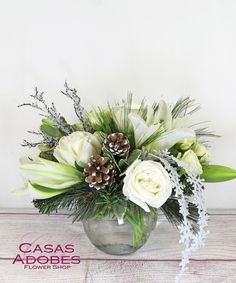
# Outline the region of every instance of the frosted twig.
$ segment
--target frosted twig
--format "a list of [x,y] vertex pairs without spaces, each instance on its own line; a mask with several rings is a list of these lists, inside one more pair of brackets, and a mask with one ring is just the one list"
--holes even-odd
[[65,91],[61,91],[61,93],[73,100],[74,104],[74,108],[75,112],[81,123],[82,123],[85,130],[85,131],[89,131],[90,128],[87,122],[86,121],[86,116],[87,114],[85,110],[81,105],[81,99],[77,94],[77,90],[74,88],[69,88],[68,84],[69,83],[65,82],[64,87],[65,87]]
[[56,108],[53,102],[52,102],[50,106],[48,106],[44,98],[44,93],[38,91],[37,87],[35,87],[35,93],[32,95],[30,95],[35,101],[31,103],[24,103],[18,106],[19,107],[25,106],[29,106],[36,109],[40,111],[40,115],[54,121],[55,125],[66,134],[70,134],[71,130],[66,127],[65,127],[63,123],[63,119],[60,113],[58,113]]
[[26,147],[26,146],[30,148],[35,147],[41,144],[47,145],[50,149],[51,148],[55,147],[58,143],[58,139],[53,137],[49,136],[46,134],[40,131],[39,132],[33,131],[28,131],[28,133],[33,134],[39,136],[41,136],[41,140],[37,142],[32,142],[25,140],[23,140],[22,146]]

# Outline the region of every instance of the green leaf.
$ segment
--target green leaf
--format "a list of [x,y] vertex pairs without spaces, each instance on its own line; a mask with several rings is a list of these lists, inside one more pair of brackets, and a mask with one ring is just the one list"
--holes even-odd
[[129,163],[124,159],[120,159],[118,163],[120,170],[122,171],[126,170],[126,169],[129,165]]
[[205,181],[206,182],[222,182],[234,179],[236,179],[236,170],[232,168],[224,166],[218,165],[203,165],[203,173],[201,176]]
[[121,167],[120,169],[119,165],[115,159],[115,158],[109,150],[108,151],[104,145],[102,149],[104,157],[106,157],[110,158],[115,165],[117,169],[121,172]]
[[41,131],[49,136],[56,138],[60,138],[65,135],[57,128],[57,127],[49,125],[43,124],[40,127],[40,129]]
[[[75,162],[75,167],[81,172],[85,171],[84,170],[84,167],[87,166],[83,164],[79,164],[78,162]],[[81,166],[82,165],[84,166]]]
[[48,146],[49,145],[44,144],[40,144],[39,143],[38,148],[41,152],[45,152],[52,151],[53,148]]
[[47,151],[42,151],[39,155],[39,157],[47,160],[53,161],[57,161],[53,154],[53,151],[49,151],[45,152]]
[[81,123],[75,123],[77,124],[73,124],[71,127],[73,131],[84,131],[83,124]]
[[128,160],[127,159],[129,165],[131,164],[137,159],[141,156],[142,151],[139,149],[135,149],[137,150],[133,150],[131,154],[129,155]]
[[42,124],[45,125],[51,126],[55,126],[55,122],[54,121],[50,119],[45,118],[43,119],[42,120]]

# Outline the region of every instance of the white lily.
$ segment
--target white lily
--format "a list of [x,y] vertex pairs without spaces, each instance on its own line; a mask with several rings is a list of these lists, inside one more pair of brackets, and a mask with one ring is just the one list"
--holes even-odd
[[128,117],[132,124],[134,129],[135,143],[137,148],[141,146],[148,138],[154,134],[159,130],[160,130],[160,124],[148,126],[146,122],[138,115],[133,113],[129,113]]
[[172,116],[170,108],[164,100],[160,100],[158,107],[158,109],[155,113],[151,114],[150,110],[149,109],[148,120],[148,124],[152,123],[155,124],[162,122],[163,122],[164,127],[166,130],[170,130],[172,125]]
[[45,199],[50,198],[57,195],[61,194],[69,190],[67,189],[53,189],[40,186],[33,184],[32,184],[29,182],[26,189],[27,189],[28,193],[32,196],[33,199]]
[[189,116],[187,115],[180,118],[172,119],[171,109],[164,100],[160,100],[158,107],[158,109],[155,114],[153,108],[148,109],[147,119],[146,123],[139,115],[133,113],[129,114],[129,118],[132,123],[134,130],[136,146],[138,146],[146,140],[154,133],[161,128],[161,121],[165,131],[154,143],[149,146],[149,150],[158,150],[169,149],[177,143],[183,140],[188,139],[195,140],[196,136],[194,131],[188,128],[182,128],[188,122]]
[[166,130],[172,130],[177,128],[181,128],[185,126],[188,121],[190,117],[190,115],[186,115],[182,117],[180,117],[173,119],[172,116],[171,110],[167,103],[163,100],[160,100],[157,111],[154,114],[154,111],[152,107],[150,107],[148,108],[147,119],[147,123],[148,125],[163,122],[163,124]]
[[173,119],[172,123],[171,128],[174,129],[185,127],[190,118],[190,115],[186,115],[182,117],[180,117]]
[[191,140],[196,138],[195,132],[192,130],[188,128],[182,128],[178,129],[175,129],[164,133],[156,140],[155,145],[155,149],[157,150],[161,150],[168,149],[175,145],[177,143],[185,139],[191,139]]
[[31,160],[28,158],[24,158],[20,160],[21,164],[20,168],[22,173],[25,178],[33,184],[36,184],[45,187],[53,189],[62,189],[70,187],[82,181],[82,174],[75,168],[69,165],[59,163],[51,161],[37,157],[36,157]]

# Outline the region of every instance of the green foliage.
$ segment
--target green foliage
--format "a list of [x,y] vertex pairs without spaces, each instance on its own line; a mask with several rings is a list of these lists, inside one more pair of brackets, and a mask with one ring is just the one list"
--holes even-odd
[[57,161],[53,154],[53,150],[49,150],[51,151],[44,151],[40,152],[39,157],[42,158],[47,159],[45,160],[55,161],[55,162]]
[[[109,104],[109,108],[112,113],[114,121],[118,128],[118,129],[128,136],[132,133],[132,129],[128,116],[131,113],[132,109],[132,94],[130,93],[127,94],[127,99],[122,101],[122,105],[120,105],[118,104],[116,108],[111,108]],[[119,111],[118,114],[117,116],[117,111]]]
[[91,127],[94,131],[102,132],[108,135],[109,134],[117,132],[121,132],[125,134],[128,138],[132,149],[134,149],[135,145],[134,136],[134,130],[132,124],[129,119],[128,115],[132,112],[137,114],[146,121],[147,115],[147,110],[148,112],[147,106],[144,99],[141,103],[139,107],[133,109],[132,102],[132,95],[133,94],[129,93],[126,100],[123,100],[121,104],[118,104],[112,107],[108,104],[107,108],[98,108],[98,110],[93,111],[88,114],[88,121]]
[[122,193],[121,187],[122,185],[113,184],[113,185],[108,187],[101,190],[97,190],[93,188],[91,188],[86,184],[79,184],[81,185],[75,186],[66,192],[56,196],[46,199],[37,199],[33,201],[35,207],[38,208],[40,213],[47,214],[51,214],[52,212],[56,212],[60,209],[66,209],[71,212],[70,216],[72,216],[74,221],[78,221],[83,219],[94,218],[103,218],[107,216],[111,216],[114,217],[118,213],[119,207],[125,208],[127,204],[127,201]]
[[207,127],[203,127],[195,130],[196,135],[198,138],[205,137],[219,137],[221,136],[214,133],[216,132],[209,130],[209,128]]
[[118,129],[114,121],[113,117],[113,113],[111,109],[109,108],[105,109],[101,108],[97,108],[99,109],[94,111],[88,114],[88,122],[90,126],[93,130],[95,132],[102,132],[108,134],[113,133],[118,131]]
[[[145,241],[145,217],[147,213],[141,208],[125,198],[122,192],[123,182],[123,178],[126,170],[136,159],[146,157],[147,151],[160,136],[164,130],[162,126],[158,129],[140,145],[138,149],[135,146],[134,129],[132,124],[129,119],[129,114],[132,112],[138,114],[145,122],[147,118],[148,107],[143,99],[139,107],[134,107],[132,100],[132,94],[128,94],[126,99],[113,107],[109,105],[105,108],[99,108],[93,112],[87,113],[84,117],[84,111],[80,104],[80,100],[76,95],[76,90],[70,89],[66,86],[66,91],[64,94],[71,98],[75,103],[75,109],[80,122],[73,125],[69,125],[63,116],[56,114],[54,105],[45,109],[49,112],[42,121],[40,129],[42,135],[50,138],[44,140],[47,147],[41,147],[40,157],[52,161],[57,161],[53,155],[53,149],[57,144],[60,138],[75,131],[81,131],[86,130],[95,134],[100,139],[101,145],[108,134],[119,132],[124,133],[128,138],[131,146],[129,154],[121,158],[113,155],[103,146],[102,155],[110,158],[115,166],[117,173],[115,183],[100,190],[91,188],[85,183],[73,186],[61,194],[45,199],[37,199],[33,201],[35,207],[39,209],[39,212],[48,214],[56,212],[60,209],[65,209],[69,210],[74,221],[78,221],[83,219],[94,218],[100,219],[108,216],[114,218],[126,218],[133,226],[133,235],[134,245],[138,247],[141,243]],[[213,165],[203,166],[203,173],[202,177],[207,181],[212,182],[229,180],[236,177],[236,170],[226,167]],[[173,119],[187,115],[191,115],[200,108],[193,99],[187,98],[180,98],[172,108],[172,115]],[[178,199],[172,196],[166,202],[161,209],[171,223],[178,225],[182,223],[183,217],[179,210],[179,206]],[[190,214],[189,217],[192,221],[193,229],[196,229],[199,216],[196,205],[189,203],[189,210]],[[217,136],[206,127],[195,130],[197,137],[212,136]],[[187,183],[185,174],[180,172],[181,180],[185,186],[184,194],[188,196],[192,195],[192,187]],[[170,149],[171,154],[177,156],[181,150],[176,145]],[[79,164],[74,164],[79,173],[84,179],[83,169]],[[149,216],[156,218],[157,214],[155,209],[150,207],[151,211]],[[45,104],[42,96],[36,93],[35,98]],[[158,102],[152,105],[154,112],[158,111]],[[38,105],[33,105],[33,107],[39,109]]]
[[45,134],[52,137],[56,138],[60,138],[65,134],[55,125],[54,121],[53,121],[49,119],[42,119],[42,125],[40,126],[40,130]]
[[222,182],[234,179],[236,179],[236,170],[232,168],[224,166],[218,165],[203,165],[203,173],[201,176],[205,181],[206,182]]
[[189,97],[181,97],[175,104],[172,108],[172,116],[173,118],[182,117],[186,115],[190,115],[199,110],[200,108],[200,106],[194,102],[196,101],[194,100]]
[[128,165],[130,165],[137,159],[141,156],[142,152],[140,149],[135,149],[137,150],[133,150],[129,156],[127,160]]
[[146,229],[145,217],[152,218],[155,222],[157,218],[157,212],[155,208],[150,208],[151,210],[150,212],[146,212],[140,207],[136,205],[131,202],[129,202],[125,217],[133,226],[133,243],[135,247],[138,247],[142,245],[146,240]]

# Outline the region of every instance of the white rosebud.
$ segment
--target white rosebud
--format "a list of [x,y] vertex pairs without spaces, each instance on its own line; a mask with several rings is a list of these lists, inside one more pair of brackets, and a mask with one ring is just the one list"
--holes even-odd
[[207,161],[209,157],[209,153],[207,149],[203,144],[196,142],[193,147],[194,148],[192,148],[195,153],[199,158],[200,156],[200,159],[202,162]]
[[202,167],[199,161],[197,156],[194,152],[193,150],[189,150],[185,152],[181,159],[181,161],[185,163],[189,168],[191,171],[197,175],[201,175],[203,171],[202,172]]
[[158,208],[162,206],[167,200],[170,196],[172,191],[170,179],[168,173],[160,163],[150,160],[140,161],[142,160],[136,160],[126,171],[124,180],[123,193],[128,199],[144,209],[146,212],[150,212],[148,205],[152,207]]
[[90,133],[81,131],[77,131],[69,135],[62,137],[59,141],[59,143],[54,150],[54,156],[59,162],[72,165],[70,166],[75,166],[75,162],[84,167],[89,161],[91,156],[100,154],[102,148],[101,144],[96,136]]

